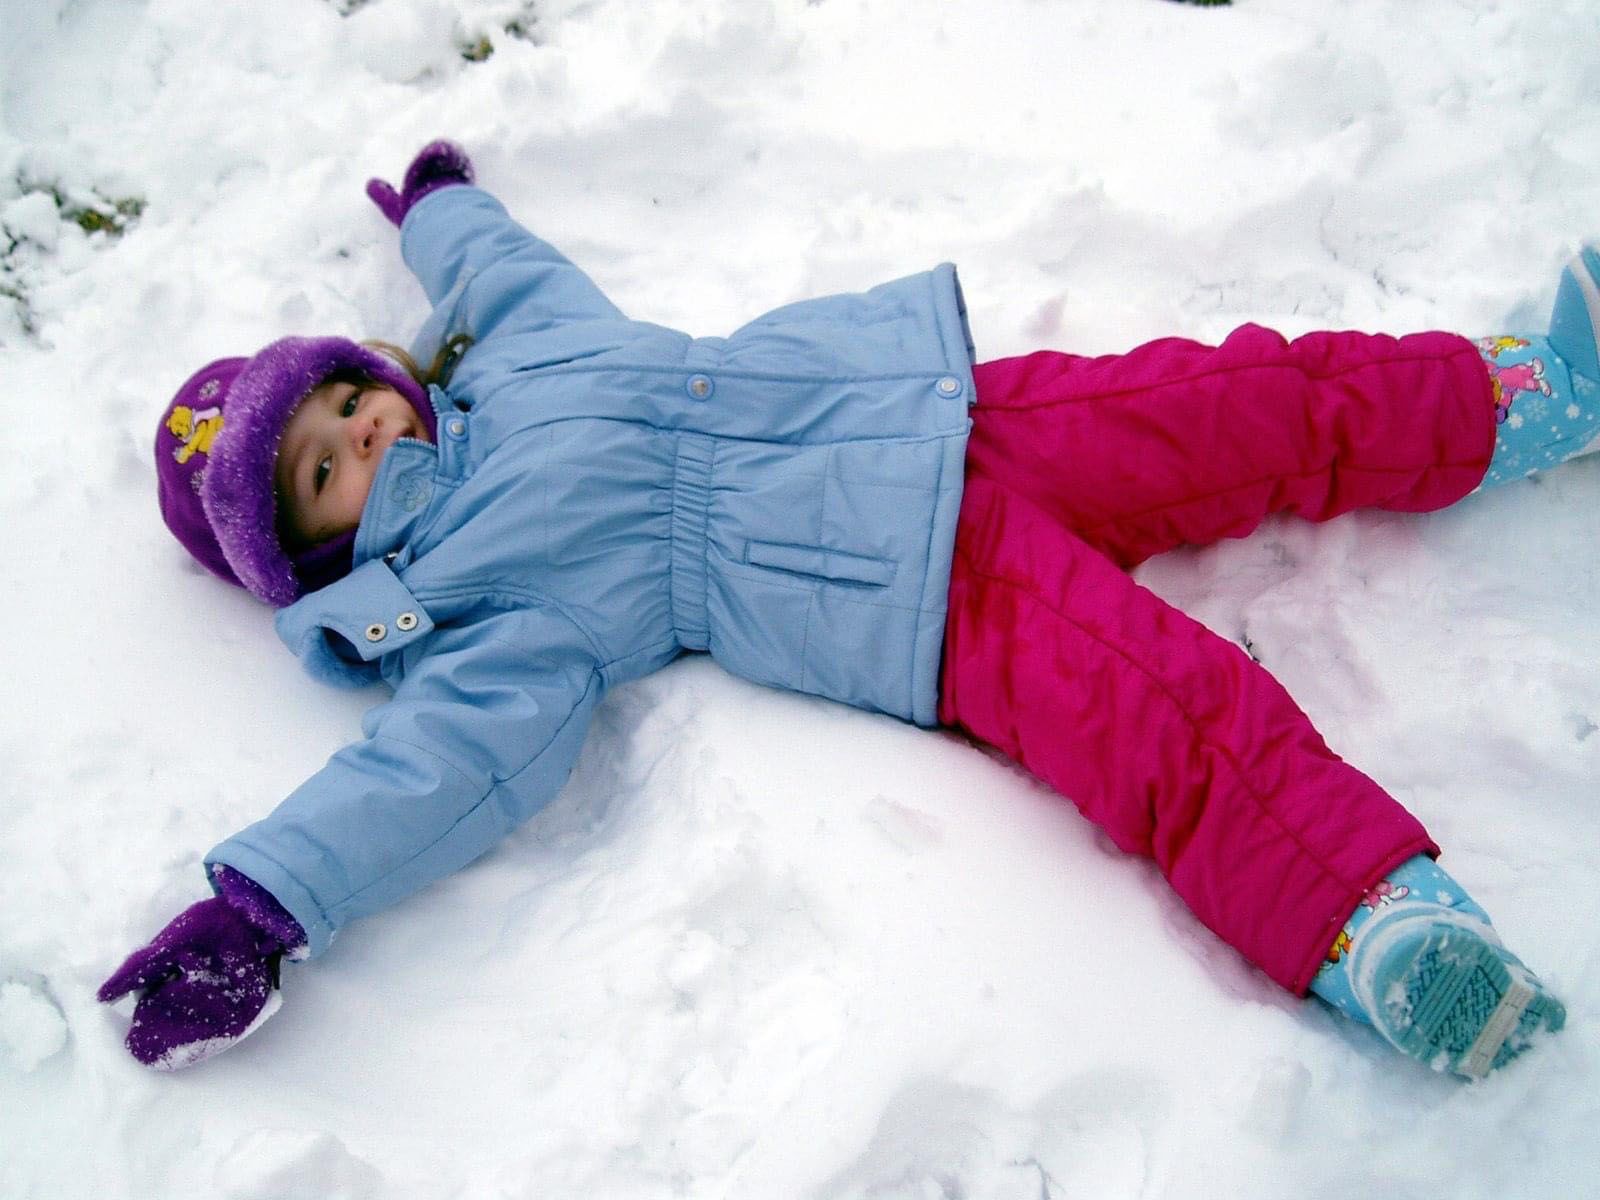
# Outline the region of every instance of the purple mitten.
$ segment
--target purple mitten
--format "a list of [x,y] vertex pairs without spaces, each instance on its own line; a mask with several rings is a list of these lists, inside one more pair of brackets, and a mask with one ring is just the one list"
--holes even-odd
[[423,147],[412,161],[406,172],[401,189],[398,193],[388,182],[375,178],[368,180],[365,192],[393,225],[400,226],[409,210],[423,197],[443,187],[473,183],[475,177],[470,159],[461,147],[447,140],[436,140]]
[[281,1004],[276,991],[277,967],[285,948],[278,939],[252,925],[221,896],[193,904],[172,921],[153,941],[133,954],[99,989],[98,999],[109,1004],[134,991],[141,992],[125,1044],[138,1061],[160,1070],[176,1070],[221,1052],[258,1028]]
[[270,936],[279,944],[285,957],[294,962],[306,958],[309,952],[308,939],[301,925],[266,889],[238,871],[223,864],[214,864],[211,869],[216,890],[238,914],[258,930]]

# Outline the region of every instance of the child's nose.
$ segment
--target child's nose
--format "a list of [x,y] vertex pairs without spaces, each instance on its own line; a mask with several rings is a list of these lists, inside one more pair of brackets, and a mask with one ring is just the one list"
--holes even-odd
[[349,431],[352,447],[359,453],[369,453],[376,447],[381,430],[381,418],[376,416],[367,416],[351,422]]

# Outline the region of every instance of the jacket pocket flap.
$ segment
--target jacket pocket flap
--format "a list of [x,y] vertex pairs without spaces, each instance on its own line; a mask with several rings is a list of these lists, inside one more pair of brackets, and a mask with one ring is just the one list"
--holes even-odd
[[886,587],[892,582],[896,566],[891,562],[824,548],[752,541],[747,544],[746,561],[751,565],[837,582]]

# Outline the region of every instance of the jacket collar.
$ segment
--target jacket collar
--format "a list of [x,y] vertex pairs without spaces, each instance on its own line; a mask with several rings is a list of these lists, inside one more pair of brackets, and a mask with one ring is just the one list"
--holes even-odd
[[434,384],[428,387],[429,400],[436,414],[437,435],[433,444],[404,438],[389,448],[380,464],[360,520],[353,549],[353,567],[399,552],[409,541],[430,506],[438,486],[460,480],[466,471],[472,414],[457,407],[446,392]]
[[376,474],[358,527],[353,553],[353,566],[358,567],[369,561],[398,552],[410,539],[433,499],[439,463],[438,449],[427,443],[405,439],[396,443],[387,450]]

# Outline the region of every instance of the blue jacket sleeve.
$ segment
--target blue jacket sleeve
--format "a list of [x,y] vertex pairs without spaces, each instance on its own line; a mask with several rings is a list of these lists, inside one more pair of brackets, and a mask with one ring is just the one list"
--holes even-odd
[[617,320],[624,316],[586,275],[553,247],[517,224],[494,197],[473,186],[449,186],[427,195],[408,212],[401,229],[401,253],[436,308],[458,288],[471,303],[470,333],[480,340],[494,333],[538,331],[572,321]]
[[381,909],[476,859],[556,796],[572,768],[603,686],[602,673],[586,637],[565,618],[550,610],[516,610],[468,625],[442,627],[429,635],[391,701],[370,711],[364,721],[364,739],[343,749],[264,819],[215,847],[205,862],[231,866],[268,890],[306,930],[311,958],[323,953],[337,929],[354,919]]

